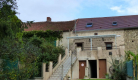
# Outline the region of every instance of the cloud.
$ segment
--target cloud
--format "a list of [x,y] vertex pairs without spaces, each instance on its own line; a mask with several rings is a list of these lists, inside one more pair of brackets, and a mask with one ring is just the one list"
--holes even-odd
[[[137,3],[138,5],[138,0],[121,0],[124,1],[125,4],[121,5],[123,4],[115,6],[114,6],[110,8],[111,10],[116,11],[118,12],[116,13],[129,15],[135,14],[134,15],[138,14],[138,7]],[[127,6],[126,7],[126,5],[127,5]]]
[[121,5],[119,8],[119,6],[115,6],[110,8],[110,9],[114,11],[117,11],[119,13],[123,13],[125,11],[121,9]]
[[17,11],[21,14],[19,16],[19,14],[17,15],[20,19],[24,21],[31,20],[35,20],[36,22],[39,21],[46,21],[46,17],[51,17],[53,21],[59,21],[70,20],[74,19],[77,13],[79,13],[79,10],[81,10],[81,6],[82,0],[19,0],[17,1],[18,9]]
[[[116,15],[118,14],[113,14],[114,12],[112,11],[116,11],[119,15],[123,15],[130,14],[130,15],[134,14],[138,14],[138,0],[103,0],[105,1],[101,0],[17,0],[18,9],[17,12],[21,13],[16,15],[23,21],[28,21],[35,20],[35,22],[42,21],[46,21],[46,17],[51,17],[52,19],[52,21],[67,21],[76,19],[82,17],[87,17],[96,16],[94,15],[100,16]],[[104,14],[103,12],[104,9]],[[109,13],[106,13],[107,12]]]
[[110,0],[103,0],[105,1],[99,0],[85,0],[86,5],[85,3],[85,5],[89,6],[93,6],[104,7],[102,6],[106,7],[113,4],[114,1]]
[[[89,11],[88,7],[89,8],[93,8],[93,7],[97,8],[98,7],[103,8],[103,6],[105,7],[108,5],[105,3],[110,3],[113,1],[109,0],[102,1],[100,0],[19,0],[17,1],[18,9],[17,11],[21,14],[16,15],[23,21],[26,21],[35,20],[35,22],[42,21],[46,21],[46,17],[51,17],[52,19],[52,21],[64,21],[73,20],[78,18],[77,15],[80,15],[85,17],[84,11]],[[92,15],[91,13],[90,15]]]

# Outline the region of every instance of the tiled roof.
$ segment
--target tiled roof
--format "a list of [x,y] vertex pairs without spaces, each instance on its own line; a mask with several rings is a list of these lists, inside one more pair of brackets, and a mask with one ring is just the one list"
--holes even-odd
[[24,31],[28,31],[37,30],[45,30],[43,31],[47,30],[60,31],[66,31],[73,30],[75,23],[75,21],[67,21],[63,22],[36,22],[30,25],[32,26],[27,28],[29,29],[24,29]]
[[[78,19],[77,22],[76,27],[76,31],[82,31],[95,30],[99,30],[114,29],[118,29],[133,28],[138,28],[138,15],[132,15],[130,16],[123,16],[109,17],[94,18],[92,18]],[[86,27],[87,22],[88,23],[93,23],[93,26],[91,27]],[[115,20],[117,23],[116,27],[115,25],[114,27],[112,24]]]

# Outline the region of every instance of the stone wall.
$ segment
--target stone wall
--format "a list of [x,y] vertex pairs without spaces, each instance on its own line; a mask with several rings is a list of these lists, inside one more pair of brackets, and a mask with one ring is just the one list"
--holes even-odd
[[130,50],[136,54],[137,52],[138,54],[138,29],[127,29],[129,30],[124,30],[124,37],[125,47],[125,51],[126,51]]
[[[131,50],[132,52],[137,53],[138,53],[138,48],[137,50],[138,46],[138,39],[137,41],[138,37],[138,29],[128,29],[126,30],[115,30],[103,31],[105,30],[101,31],[91,31],[81,32],[73,33],[73,31],[67,32],[63,32],[63,39],[61,41],[57,41],[57,45],[61,45],[65,47],[63,48],[67,48],[68,47],[68,43],[66,38],[69,37],[77,35],[80,36],[90,36],[95,34],[93,33],[98,33],[98,35],[107,35],[112,34],[121,35],[121,37],[117,37],[117,46],[125,46],[125,51]],[[90,44],[89,39],[84,39],[80,41],[79,40],[75,40],[75,41],[72,39],[70,39],[70,50],[73,46],[74,48],[74,42],[85,42],[84,45],[86,47],[90,47]],[[94,38],[96,39],[91,40],[95,42],[93,42],[93,47],[100,47],[101,45],[104,46],[106,45],[102,42],[101,44],[102,38]],[[104,38],[105,41],[103,42],[110,42],[114,41],[114,38]],[[115,45],[113,42],[113,46]]]
[[63,36],[62,34],[63,38],[59,41],[58,39],[56,42],[57,47],[59,45],[64,46],[64,48],[67,48],[68,44],[67,43],[67,39],[65,38],[70,37],[70,32],[63,32]]
[[[97,60],[97,66],[98,67],[98,65],[99,64],[98,61],[100,59],[106,59],[107,63],[106,61],[107,65],[106,63],[107,67],[107,73],[109,73],[109,67],[112,65],[108,62],[110,62],[109,52],[112,52],[114,56],[114,57],[118,57],[120,54],[118,53],[123,53],[124,55],[123,51],[124,53],[124,49],[120,49],[123,48],[121,47],[125,45],[124,42],[124,30],[112,30],[106,31],[102,30],[104,31],[91,31],[81,32],[77,32],[77,34],[76,34],[71,31],[70,33],[66,33],[62,36],[66,38],[61,39],[64,40],[64,41],[59,44],[61,44],[65,45],[67,47],[68,42],[67,41],[66,37],[72,37],[77,35],[80,36],[91,36],[95,34],[93,33],[98,33],[98,35],[108,35],[112,34],[121,35],[121,36],[116,38],[117,48],[118,49],[106,50],[105,47],[105,42],[113,42],[113,46],[115,46],[115,38],[113,37],[108,38],[104,38],[104,40],[101,38],[93,38],[92,41],[92,46],[94,50],[90,51],[92,50],[85,50],[85,47],[89,47],[89,49],[91,49],[90,46],[91,48],[90,40],[88,39],[81,39],[73,40],[75,39],[70,39],[70,46],[69,46],[71,50],[75,49],[75,45],[76,47],[75,43],[82,42],[83,42],[84,50],[78,53],[77,57],[78,59],[74,65],[73,68],[72,76],[73,74],[73,79],[78,79],[79,77],[79,62],[80,60],[84,60],[87,61],[87,59],[90,60]],[[102,52],[101,55],[98,51],[98,47],[101,47]],[[98,70],[100,68],[96,68],[98,69],[97,70],[97,71],[98,72],[100,72]],[[98,74],[98,73],[97,74],[97,79],[99,75]],[[104,57],[103,55],[104,53]],[[71,73],[70,74],[71,76]]]
[[[81,32],[77,32],[77,35],[80,36],[91,36],[95,34],[93,33],[98,33],[98,35],[111,35],[112,34],[121,35],[121,36],[116,38],[117,44],[117,46],[124,46],[124,30],[101,30],[103,31],[99,30],[101,31],[91,31]],[[102,38],[97,38],[92,40],[95,40],[95,45],[98,46],[100,42],[101,40],[102,42]],[[109,41],[114,41],[114,38],[106,38],[104,42]],[[75,35],[70,35],[73,36]],[[114,43],[113,45],[115,45]],[[89,43],[88,42],[88,44],[89,44]],[[98,43],[98,44],[97,45],[97,43]]]
[[[113,37],[109,37],[111,38],[102,38],[104,39],[100,38],[93,38],[92,41],[92,46],[93,50],[96,50],[98,46],[99,47],[105,47],[105,45],[106,47],[105,42],[113,42],[113,46],[115,46],[115,38]],[[89,39],[76,39],[74,42],[76,43],[83,42],[83,46],[84,52],[86,50],[90,50],[91,48],[91,43]]]
[[[106,30],[100,31],[91,31],[81,32],[73,33],[73,31],[67,32],[63,32],[63,39],[61,41],[57,41],[57,45],[60,44],[58,45],[63,45],[65,49],[66,48],[68,47],[68,43],[66,38],[69,37],[76,36],[74,35],[83,36],[90,36],[95,34],[93,33],[98,33],[98,35],[107,35],[111,34],[122,35],[119,37],[117,37],[117,46],[125,46],[125,51],[131,50],[132,52],[137,53],[138,53],[138,48],[137,50],[138,46],[137,47],[138,43],[138,39],[137,41],[138,37],[138,29],[129,29],[125,30],[112,30],[104,31]],[[114,41],[115,38],[104,38],[104,41],[102,41],[102,38],[96,38],[92,40],[93,42],[93,50],[94,48],[94,47],[98,47],[105,46],[104,42],[110,42],[114,42]],[[75,44],[73,43],[78,42],[84,42],[84,47],[90,47],[90,44],[89,39],[77,40],[70,39],[70,46],[69,46],[72,51],[75,47]],[[114,46],[116,45],[113,43],[113,47]]]
[[[103,31],[99,30],[101,31],[91,31],[77,32],[76,35],[73,31],[67,32],[63,32],[63,39],[62,39],[59,41],[58,39],[56,45],[61,45],[65,47],[63,48],[68,48],[68,42],[66,38],[68,37],[72,37],[77,35],[80,36],[91,36],[95,34],[93,33],[98,33],[98,35],[108,35],[112,34],[121,35],[121,36],[116,38],[117,46],[124,46],[124,30],[101,30]],[[93,48],[94,46],[93,50],[95,47],[100,47],[102,46],[100,45],[105,46],[105,43],[103,42],[114,42],[115,38],[104,38],[104,41],[102,41],[102,38],[96,38],[92,40],[93,42]],[[69,46],[70,48],[68,49],[72,50],[75,49],[75,42],[85,42],[84,45],[86,47],[90,47],[90,44],[89,39],[84,39],[79,41],[79,40],[70,39],[69,42]],[[113,43],[113,46],[115,46],[115,43]]]
[[[112,52],[112,55],[114,59],[116,59],[120,58],[120,55],[124,56],[124,51],[125,47],[123,46],[119,46],[117,49],[107,50],[102,49],[102,47],[98,47],[98,49],[97,50],[87,51],[81,51],[81,49],[79,46],[77,49],[77,59],[76,63],[74,63],[72,70],[73,68],[72,76],[73,74],[73,79],[79,79],[79,61],[86,61],[86,62],[90,60],[96,60],[97,62],[97,78],[99,78],[99,59],[105,59],[106,61],[106,67],[107,73],[109,73],[110,75],[109,68],[111,65],[112,59],[111,61],[112,58],[109,54],[109,52]],[[86,64],[90,70],[90,68],[89,63],[86,63]],[[66,75],[71,75],[71,72],[70,72]],[[90,78],[90,74],[91,74],[89,71],[89,76]],[[91,55],[88,54],[89,52],[90,54]]]

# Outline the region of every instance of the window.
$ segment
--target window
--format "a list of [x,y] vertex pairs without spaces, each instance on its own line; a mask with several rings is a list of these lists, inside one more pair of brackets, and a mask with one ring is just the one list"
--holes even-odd
[[112,48],[112,42],[105,42],[106,46],[106,50],[111,50]]
[[98,33],[94,33],[94,35],[98,35]]
[[87,22],[86,27],[92,27],[93,23],[88,23]]
[[91,39],[89,39],[89,42],[91,42]]
[[82,51],[83,49],[83,43],[74,43],[78,46],[76,47],[81,47]]
[[117,22],[113,22],[112,25],[117,25]]
[[119,60],[115,60],[115,64],[119,64]]

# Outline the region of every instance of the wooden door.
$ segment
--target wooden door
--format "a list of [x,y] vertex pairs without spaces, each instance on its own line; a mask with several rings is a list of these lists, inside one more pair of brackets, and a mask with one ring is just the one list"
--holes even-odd
[[105,78],[106,70],[106,59],[99,59],[99,78]]
[[86,61],[79,61],[79,79],[83,79],[85,75],[85,73]]

